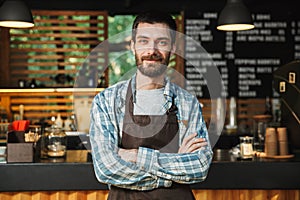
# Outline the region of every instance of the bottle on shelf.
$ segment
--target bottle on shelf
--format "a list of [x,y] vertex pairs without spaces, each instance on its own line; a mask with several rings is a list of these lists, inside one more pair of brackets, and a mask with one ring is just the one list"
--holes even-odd
[[31,88],[36,88],[37,86],[36,80],[33,78],[30,83],[29,86]]
[[55,124],[57,127],[58,128],[63,128],[63,121],[61,117],[61,114],[59,113],[58,112],[57,117],[55,120]]
[[227,133],[236,133],[237,129],[237,115],[236,111],[237,107],[235,98],[233,97],[230,98],[229,109],[230,109],[229,112],[229,123],[230,124],[226,125]]
[[98,88],[102,88],[106,87],[105,76],[104,74],[102,75],[101,76],[98,80],[98,85],[97,86]]
[[264,115],[268,115],[273,116],[272,109],[272,104],[271,100],[267,95],[265,102],[265,110]]
[[71,131],[77,131],[77,124],[78,124],[76,115],[77,114],[73,113],[72,114],[70,117],[71,121],[72,119],[72,124],[71,122],[70,127]]
[[70,117],[66,117],[68,118],[64,121],[64,130],[66,131],[70,131],[71,129],[71,124],[73,123],[71,118]]

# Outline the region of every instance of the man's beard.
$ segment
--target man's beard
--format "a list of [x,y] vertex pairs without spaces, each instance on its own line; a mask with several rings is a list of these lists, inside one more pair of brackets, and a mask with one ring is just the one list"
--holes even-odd
[[[170,53],[166,56],[166,59],[163,58],[160,54],[156,53],[153,54],[148,56],[142,56],[140,60],[137,56],[137,54],[135,54],[137,69],[144,75],[150,77],[157,77],[163,74],[166,70],[169,63]],[[154,63],[143,63],[143,60],[145,60],[158,61]]]

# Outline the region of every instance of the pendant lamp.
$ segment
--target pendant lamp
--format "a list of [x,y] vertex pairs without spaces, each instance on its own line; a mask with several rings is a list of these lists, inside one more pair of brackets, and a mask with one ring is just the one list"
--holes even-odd
[[23,0],[5,0],[1,3],[0,8],[0,26],[12,28],[29,28],[34,26],[34,23],[31,11],[27,6]]
[[217,28],[218,30],[227,31],[239,31],[253,29],[254,27],[253,21],[251,15],[251,14],[247,8],[243,3],[242,0],[227,0],[227,2],[224,8],[219,15]]

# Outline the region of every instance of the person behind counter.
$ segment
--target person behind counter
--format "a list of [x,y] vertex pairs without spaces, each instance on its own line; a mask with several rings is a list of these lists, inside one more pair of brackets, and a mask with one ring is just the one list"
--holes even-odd
[[205,123],[202,114],[201,106],[195,97],[169,80],[166,75],[166,70],[169,62],[170,56],[175,50],[176,24],[172,17],[163,13],[149,12],[137,16],[133,24],[132,31],[131,49],[136,59],[137,71],[131,79],[114,85],[97,94],[93,101],[91,111],[90,136],[94,168],[97,179],[102,183],[108,184],[110,188],[108,200],[164,199],[195,199],[189,185],[205,180],[208,172],[212,157],[212,152]]

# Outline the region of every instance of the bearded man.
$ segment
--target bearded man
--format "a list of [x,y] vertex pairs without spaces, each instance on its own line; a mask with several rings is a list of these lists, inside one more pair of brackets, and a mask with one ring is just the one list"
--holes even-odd
[[94,168],[97,179],[102,183],[108,184],[110,188],[108,199],[112,200],[181,199],[190,200],[195,199],[189,185],[205,180],[212,158],[212,152],[204,119],[203,119],[201,107],[196,97],[172,82],[165,76],[170,57],[176,50],[175,40],[176,36],[176,24],[172,17],[163,13],[150,12],[138,15],[133,23],[132,32],[131,48],[136,60],[137,71],[131,79],[114,85],[104,90],[95,97],[92,106],[91,113],[90,136]]

